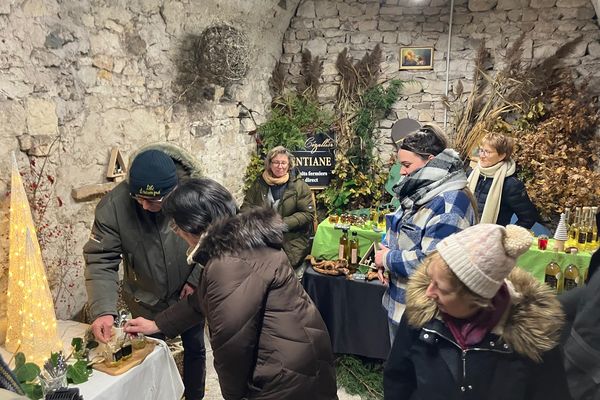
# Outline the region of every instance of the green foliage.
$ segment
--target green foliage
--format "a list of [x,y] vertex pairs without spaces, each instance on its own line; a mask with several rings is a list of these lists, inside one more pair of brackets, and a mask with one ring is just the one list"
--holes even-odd
[[34,400],[38,400],[43,398],[43,394],[42,390],[41,385],[32,383],[22,383],[21,386],[26,396],[30,399]]
[[247,167],[244,177],[244,192],[246,192],[252,185],[256,181],[257,177],[261,174],[264,168],[264,162],[258,154],[254,153],[251,157],[250,161]]
[[36,383],[38,377],[41,371],[39,367],[35,364],[30,362],[26,362],[26,358],[23,352],[18,352],[15,356],[15,368],[13,372],[21,387],[28,398],[35,400],[41,399],[43,395],[40,384]]
[[362,399],[369,400],[383,399],[383,366],[381,362],[375,361],[362,361],[358,357],[345,355],[339,357],[336,362],[337,385],[343,387],[349,394],[360,395]]
[[72,365],[67,366],[67,379],[69,383],[76,384],[80,384],[86,382],[89,378],[92,372],[90,368],[88,368],[87,362],[82,359],[77,361]]
[[324,203],[328,213],[337,212],[347,209],[369,208],[371,205],[389,201],[385,186],[388,174],[381,160],[373,154],[379,134],[377,127],[377,122],[391,111],[392,106],[398,98],[404,82],[397,80],[392,80],[386,88],[380,84],[370,88],[357,98],[355,102],[359,107],[350,125],[350,130],[353,134],[350,145],[345,155],[337,152],[335,174],[328,188],[316,197]]
[[261,147],[260,153],[264,156],[266,152],[276,146],[280,145],[285,147],[292,151],[304,148],[304,144],[308,134],[319,132],[329,132],[333,121],[333,116],[328,112],[321,109],[316,101],[311,99],[294,94],[290,94],[279,98],[274,102],[271,115],[268,121],[258,127],[257,131],[259,143]]

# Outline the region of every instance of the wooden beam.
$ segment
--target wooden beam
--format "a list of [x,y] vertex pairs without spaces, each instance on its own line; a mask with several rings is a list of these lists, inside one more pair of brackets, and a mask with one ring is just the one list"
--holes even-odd
[[73,188],[71,192],[72,198],[76,201],[84,201],[91,200],[95,198],[100,197],[107,193],[115,187],[119,183],[115,182],[110,182],[108,183],[87,185],[77,188]]

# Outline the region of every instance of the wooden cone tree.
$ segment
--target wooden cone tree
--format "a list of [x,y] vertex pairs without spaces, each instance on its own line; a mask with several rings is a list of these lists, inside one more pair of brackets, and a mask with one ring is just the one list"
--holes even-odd
[[36,235],[30,208],[15,158],[13,153],[11,185],[9,244],[9,271],[7,316],[8,324],[5,346],[11,352],[23,351],[27,360],[40,365],[54,352],[62,350],[62,344],[57,333],[57,326],[53,300],[47,280],[45,268],[42,260],[40,247]]

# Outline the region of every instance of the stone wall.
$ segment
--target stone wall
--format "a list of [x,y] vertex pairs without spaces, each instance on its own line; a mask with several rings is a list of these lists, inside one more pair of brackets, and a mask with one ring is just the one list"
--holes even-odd
[[[320,92],[321,101],[332,101],[336,93],[338,77],[335,62],[339,52],[346,47],[356,60],[361,58],[367,50],[372,50],[378,42],[382,48],[385,61],[382,66],[384,79],[397,78],[407,82],[402,96],[389,119],[380,123],[384,134],[396,119],[408,117],[424,122],[444,123],[445,109],[441,101],[446,89],[446,66],[448,55],[448,37],[450,14],[450,1],[446,0],[303,0],[285,36],[282,63],[286,64],[292,80],[300,75],[300,54],[305,48],[324,59],[323,85]],[[501,66],[503,54],[509,44],[525,31],[524,56],[526,61],[535,61],[552,54],[559,46],[581,35],[583,40],[565,62],[572,65],[581,80],[590,81],[590,87],[600,91],[600,33],[595,16],[594,4],[588,0],[455,0],[450,53],[449,84],[450,93],[458,80],[462,80],[466,91],[470,90],[474,67],[474,57],[482,39],[490,51],[495,68]],[[404,46],[434,47],[433,71],[399,71],[399,49]],[[452,115],[448,114],[447,119],[450,123]]]
[[[255,111],[258,123],[265,119],[270,101],[268,79],[275,63],[280,58],[282,38],[300,0],[92,0],[70,1],[48,0],[2,0],[0,4],[0,150],[0,199],[0,318],[4,313],[8,240],[8,215],[10,176],[10,153],[15,152],[30,195],[37,185],[34,215],[39,219],[38,228],[59,317],[68,318],[80,310],[85,300],[81,250],[88,236],[96,201],[76,202],[71,198],[71,190],[84,185],[105,183],[110,150],[115,145],[127,156],[148,142],[169,141],[189,149],[204,165],[206,175],[222,183],[240,198],[242,177],[255,144],[248,132],[255,127],[246,119],[239,119],[239,100]],[[190,90],[198,90],[197,85],[187,87],[176,84],[185,41],[209,27],[225,23],[246,34],[251,66],[245,78],[226,88],[210,85],[200,100],[192,103],[185,100]]]

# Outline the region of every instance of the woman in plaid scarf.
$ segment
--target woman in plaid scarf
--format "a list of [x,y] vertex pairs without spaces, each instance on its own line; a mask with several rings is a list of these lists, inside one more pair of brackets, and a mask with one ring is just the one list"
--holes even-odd
[[[462,163],[456,151],[447,147],[447,138],[437,126],[427,125],[404,138],[401,143],[396,143],[398,147],[398,158],[401,165],[401,179],[393,188],[400,202],[400,207],[386,218],[386,237],[375,257],[375,262],[379,269],[380,280],[389,286],[382,300],[383,307],[387,310],[391,345],[405,306],[405,284],[408,278],[428,254],[435,250],[436,244],[446,237],[476,223],[477,217],[476,208],[473,196],[467,187],[467,180]],[[384,271],[389,271],[389,281],[382,276]]]

